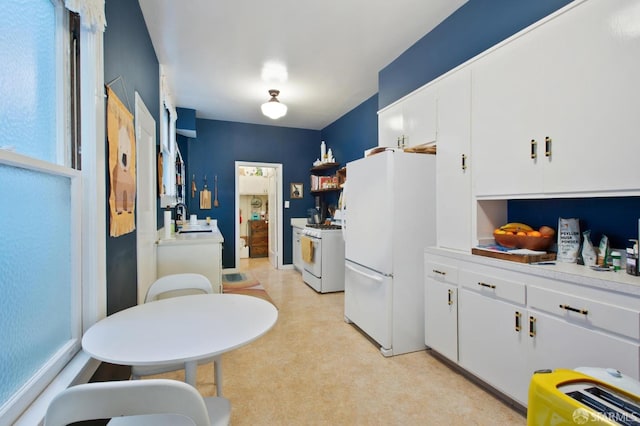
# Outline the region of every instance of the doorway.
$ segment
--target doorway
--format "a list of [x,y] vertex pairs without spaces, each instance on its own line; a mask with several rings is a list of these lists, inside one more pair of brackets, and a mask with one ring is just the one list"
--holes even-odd
[[282,164],[276,163],[270,163],[235,161],[235,239],[236,243],[235,258],[236,269],[240,264],[241,256],[251,256],[251,250],[249,238],[249,228],[251,220],[256,220],[256,224],[260,221],[266,221],[268,240],[267,245],[264,249],[272,266],[277,269],[281,269],[283,265],[282,261],[283,245],[282,201],[283,197],[282,182]]

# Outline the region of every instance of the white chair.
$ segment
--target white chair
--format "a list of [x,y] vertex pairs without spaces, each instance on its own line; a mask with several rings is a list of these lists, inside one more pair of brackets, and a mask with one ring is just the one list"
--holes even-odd
[[[163,276],[156,280],[148,289],[145,298],[145,303],[152,302],[164,297],[173,297],[196,293],[213,294],[212,286],[208,278],[203,275],[194,273],[181,273]],[[132,366],[132,379],[137,380],[144,376],[159,374],[179,370],[184,368],[184,364],[174,364],[176,365],[153,366]],[[217,396],[222,396],[222,374],[221,357],[218,356],[197,361],[199,365],[214,362],[214,379],[216,386],[216,392]]]
[[227,399],[220,397],[203,398],[194,387],[183,382],[165,379],[148,379],[150,380],[98,382],[78,385],[67,388],[55,397],[50,404],[45,415],[44,426],[61,426],[85,420],[112,419],[108,424],[112,426],[159,426],[164,425],[169,426],[194,425],[199,426],[228,425],[230,421],[230,404]]

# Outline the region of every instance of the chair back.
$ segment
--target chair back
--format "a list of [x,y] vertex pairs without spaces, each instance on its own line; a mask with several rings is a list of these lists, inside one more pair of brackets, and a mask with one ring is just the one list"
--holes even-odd
[[102,382],[83,384],[70,387],[64,390],[53,399],[48,408],[45,417],[44,426],[61,426],[80,421],[110,418],[124,416],[147,415],[151,414],[180,415],[190,418],[196,426],[210,426],[211,422],[205,402],[202,397],[194,387],[183,382],[165,379],[150,379],[146,380]]
[[148,289],[145,299],[145,303],[157,300],[167,293],[171,293],[171,296],[199,293],[212,294],[213,290],[211,283],[208,278],[203,275],[195,273],[181,273],[163,276],[156,280]]

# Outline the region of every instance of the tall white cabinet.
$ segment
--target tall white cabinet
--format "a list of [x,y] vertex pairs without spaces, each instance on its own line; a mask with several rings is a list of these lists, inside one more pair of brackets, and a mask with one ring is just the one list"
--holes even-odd
[[436,158],[437,236],[438,246],[454,249],[469,250],[471,246],[471,89],[471,72],[469,68],[464,68],[441,79],[434,87],[437,94],[437,153]]

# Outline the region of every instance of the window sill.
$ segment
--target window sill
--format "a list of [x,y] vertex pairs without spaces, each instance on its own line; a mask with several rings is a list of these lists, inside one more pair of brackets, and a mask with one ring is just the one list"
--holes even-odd
[[54,380],[23,413],[14,424],[14,426],[30,426],[42,424],[48,406],[52,399],[60,392],[70,386],[81,383],[87,383],[100,364],[100,361],[93,359],[83,351],[79,351],[76,355],[67,365]]

